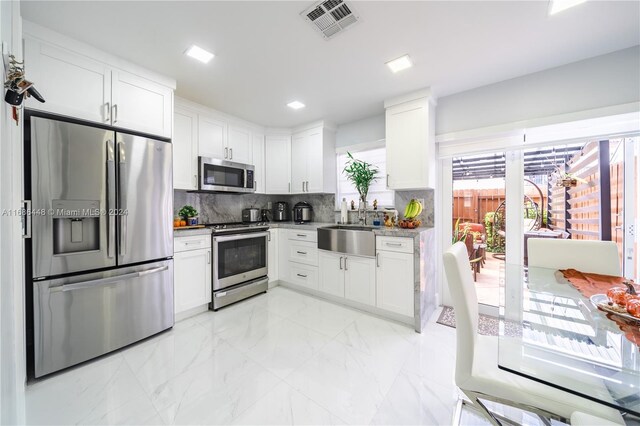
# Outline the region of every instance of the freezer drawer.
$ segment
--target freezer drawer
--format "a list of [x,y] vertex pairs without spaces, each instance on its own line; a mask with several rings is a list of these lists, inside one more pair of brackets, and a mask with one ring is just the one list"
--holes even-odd
[[34,353],[35,377],[39,377],[99,356],[150,336],[173,326],[174,321],[173,278],[173,259],[104,272],[38,282],[34,282]]

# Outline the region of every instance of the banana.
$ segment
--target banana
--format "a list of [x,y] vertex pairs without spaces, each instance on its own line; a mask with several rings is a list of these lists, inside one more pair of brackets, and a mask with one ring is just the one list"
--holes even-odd
[[404,216],[405,218],[409,217],[410,212],[411,208],[411,203],[412,202],[408,203],[406,207],[405,206]]
[[408,219],[410,219],[414,217],[413,215],[415,214],[415,200],[413,199],[411,199],[407,206],[405,214],[405,218]]
[[423,207],[422,203],[418,202],[416,202],[417,206],[418,206],[418,210],[415,216],[415,217],[419,216],[422,212],[423,211]]
[[405,218],[410,220],[415,218],[420,215],[423,210],[423,208],[422,204],[415,199],[411,199],[411,200],[407,205],[405,209],[404,216]]
[[418,208],[417,204],[415,200],[412,200],[411,203],[412,209],[411,207],[410,217],[408,218],[412,219],[416,217],[417,212]]

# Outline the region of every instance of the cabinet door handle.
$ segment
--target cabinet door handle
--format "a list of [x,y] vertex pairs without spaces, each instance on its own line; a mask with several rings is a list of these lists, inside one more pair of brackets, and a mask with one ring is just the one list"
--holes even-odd
[[197,175],[194,175],[194,187],[197,188],[198,184],[197,179]]
[[301,237],[307,238],[306,237],[308,236],[304,234],[296,234],[296,236]]
[[298,272],[297,276],[304,278],[307,278],[307,275],[299,274]]
[[343,258],[344,257],[340,257],[339,266],[341,271],[343,268],[343,264],[342,266]]
[[388,246],[401,247],[402,245],[402,243],[394,243],[386,242],[385,244]]
[[379,253],[376,253],[376,266],[379,267],[380,267],[379,257]]
[[386,177],[386,185],[388,189],[389,186],[389,176],[391,175],[387,174]]
[[348,270],[347,263],[348,257],[345,257],[344,260],[344,270],[346,271]]
[[118,108],[117,104],[114,104],[112,108],[113,110],[112,114],[113,118],[112,122],[115,124],[118,120]]
[[229,158],[228,157],[228,148],[225,147],[224,156],[225,159]]
[[208,251],[208,258],[207,263],[210,264],[211,262],[211,251]]
[[307,255],[307,252],[297,251],[297,253],[303,255]]
[[110,104],[108,101],[106,104],[105,102],[104,115],[104,120],[105,122],[109,122],[111,118],[110,115],[111,107],[110,109]]
[[232,159],[233,159],[233,152],[231,147],[229,150],[229,158]]
[[301,184],[302,188],[302,192],[305,192],[305,184],[303,180]]
[[288,191],[290,194],[291,190],[291,184],[289,181],[288,187]]

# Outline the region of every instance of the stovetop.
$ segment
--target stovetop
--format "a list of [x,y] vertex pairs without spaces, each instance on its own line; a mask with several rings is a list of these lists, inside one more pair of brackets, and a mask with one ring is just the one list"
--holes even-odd
[[257,232],[269,229],[269,226],[267,222],[244,223],[242,222],[234,222],[230,223],[217,223],[205,224],[205,227],[211,228],[213,234],[238,233],[253,232]]

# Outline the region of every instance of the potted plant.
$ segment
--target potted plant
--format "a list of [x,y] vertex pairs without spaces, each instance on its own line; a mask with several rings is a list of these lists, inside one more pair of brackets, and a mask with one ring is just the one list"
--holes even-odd
[[454,244],[458,242],[465,242],[466,238],[470,231],[470,227],[469,225],[465,225],[462,230],[461,228],[460,230],[460,218],[458,218],[455,224],[452,237],[452,244]]
[[187,226],[193,226],[198,224],[198,212],[193,206],[189,205],[185,205],[179,210],[178,215],[183,218],[187,222]]
[[563,173],[560,177],[557,182],[557,186],[568,188],[572,187],[576,187],[579,181],[582,183],[589,183],[586,180],[575,176],[570,173]]
[[348,153],[349,159],[343,171],[349,181],[352,182],[359,194],[364,209],[366,209],[366,200],[371,183],[377,179],[378,169],[377,167],[361,160],[355,159],[349,151]]

